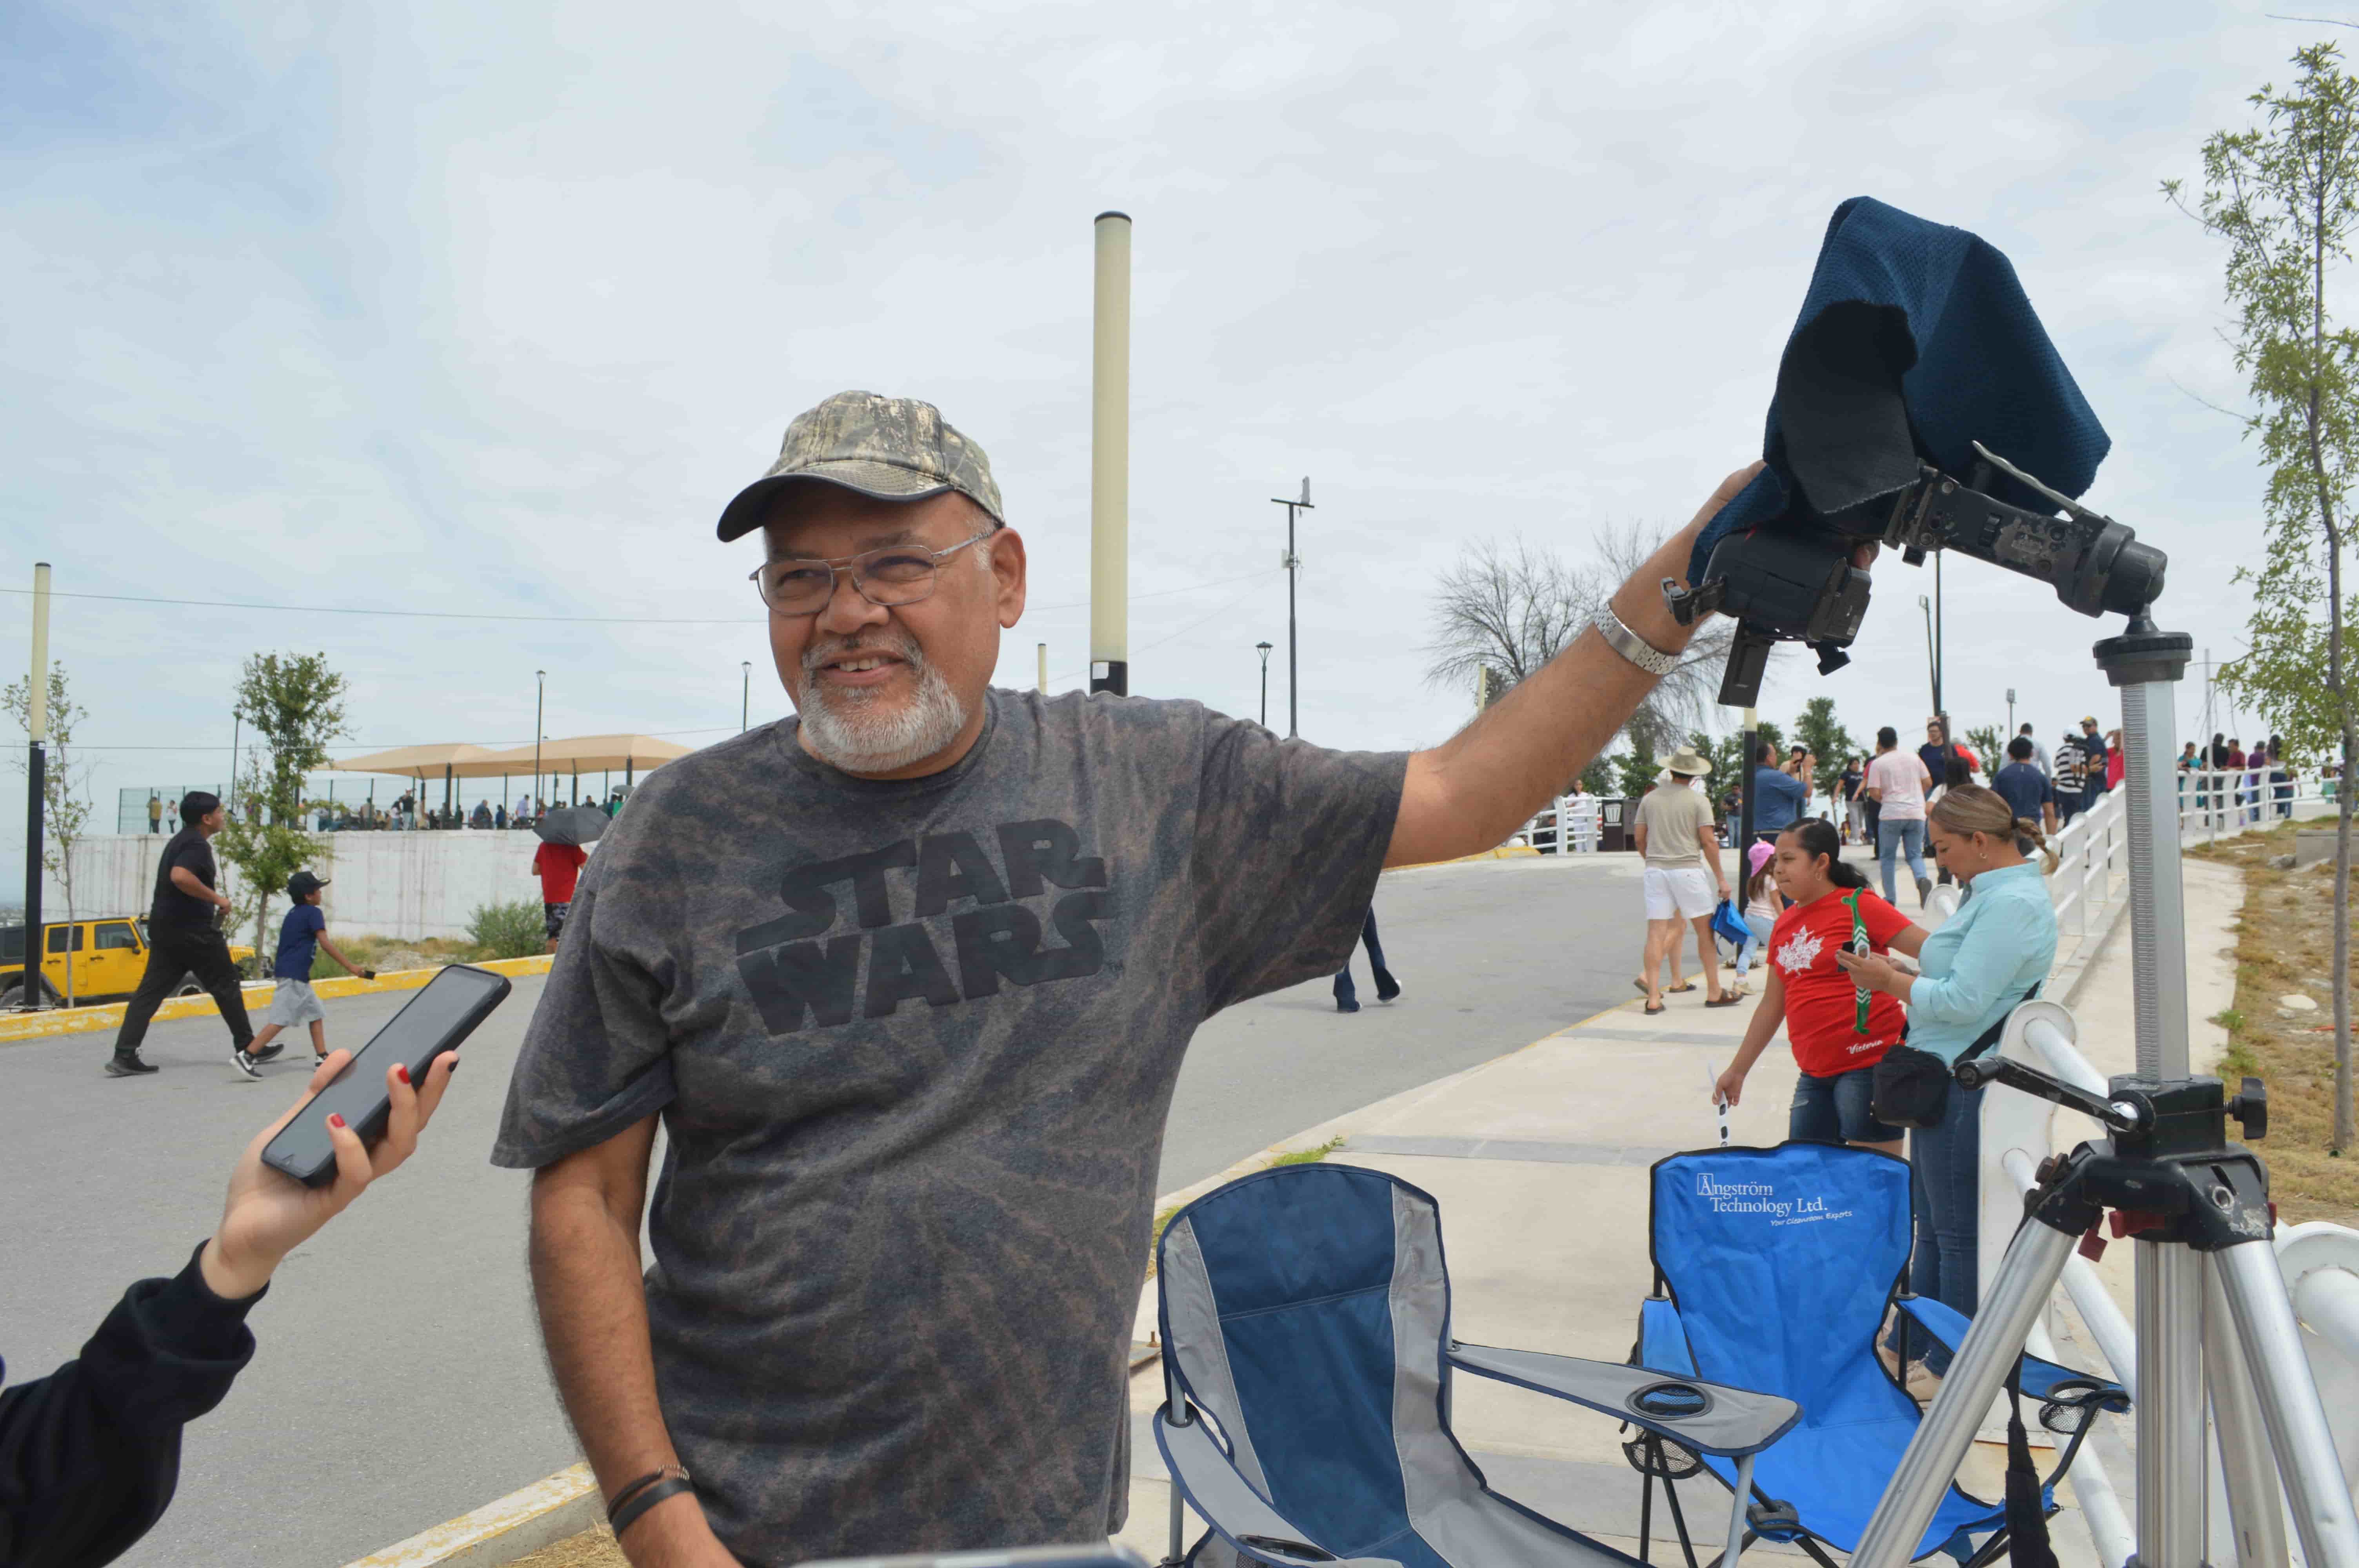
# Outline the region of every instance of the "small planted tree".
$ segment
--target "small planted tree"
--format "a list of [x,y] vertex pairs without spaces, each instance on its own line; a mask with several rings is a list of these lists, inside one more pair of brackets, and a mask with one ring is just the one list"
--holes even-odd
[[2253,409],[2244,419],[2265,470],[2263,558],[2235,573],[2250,592],[2249,651],[2223,668],[2220,679],[2300,754],[2338,753],[2342,762],[2332,920],[2335,1081],[2332,1146],[2339,1153],[2354,1143],[2349,969],[2352,779],[2359,755],[2359,731],[2346,657],[2342,557],[2359,469],[2359,333],[2337,324],[2328,302],[2359,222],[2359,87],[2331,42],[2300,49],[2291,87],[2265,86],[2249,99],[2260,121],[2245,130],[2216,132],[2202,146],[2203,190],[2190,211],[2177,180],[2164,181],[2163,193],[2228,245],[2224,291],[2239,317],[2234,360],[2248,376]]
[[236,899],[240,919],[251,914],[256,955],[266,953],[267,916],[275,896],[294,871],[316,864],[329,854],[329,842],[304,830],[303,810],[305,777],[327,763],[331,741],[346,733],[345,678],[329,668],[323,655],[259,654],[245,660],[234,710],[257,737],[236,782],[240,800],[217,840],[219,852],[237,871]]
[[[47,674],[48,752],[44,768],[42,864],[56,879],[64,895],[68,926],[78,922],[74,849],[86,835],[92,810],[88,787],[94,763],[81,761],[71,750],[72,730],[88,713],[71,699],[69,675],[63,664],[52,663]],[[0,690],[0,701],[29,739],[29,676]],[[27,931],[26,997],[38,997],[43,956],[38,949],[42,935]],[[65,956],[65,1003],[71,1007],[78,1000],[73,947],[69,937]],[[28,762],[20,751],[13,761],[20,774],[29,774]]]
[[1796,741],[1809,748],[1817,760],[1813,786],[1828,796],[1831,816],[1836,813],[1832,809],[1838,795],[1843,763],[1857,747],[1845,728],[1836,719],[1833,698],[1821,696],[1810,698],[1794,724]]

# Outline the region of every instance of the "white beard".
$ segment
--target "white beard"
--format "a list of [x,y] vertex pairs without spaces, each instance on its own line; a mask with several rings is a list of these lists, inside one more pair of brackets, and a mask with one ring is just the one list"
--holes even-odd
[[[890,650],[907,661],[918,683],[915,697],[897,711],[876,712],[877,693],[861,688],[830,690],[818,680],[815,657],[805,655],[805,703],[800,710],[803,742],[816,754],[841,770],[854,773],[883,773],[908,766],[946,749],[965,726],[969,715],[943,676],[927,663],[913,639],[905,638]],[[841,647],[814,651],[820,657],[833,657]]]

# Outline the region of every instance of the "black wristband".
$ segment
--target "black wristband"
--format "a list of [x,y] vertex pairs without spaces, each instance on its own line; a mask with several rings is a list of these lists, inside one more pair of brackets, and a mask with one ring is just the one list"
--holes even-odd
[[685,1475],[669,1476],[647,1486],[638,1492],[618,1509],[611,1511],[609,1517],[610,1527],[618,1538],[641,1515],[669,1497],[692,1490],[692,1482]]

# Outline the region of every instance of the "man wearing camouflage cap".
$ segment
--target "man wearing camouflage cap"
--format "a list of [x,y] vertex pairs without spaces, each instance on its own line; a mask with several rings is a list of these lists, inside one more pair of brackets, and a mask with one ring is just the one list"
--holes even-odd
[[[1665,610],[1660,580],[1682,576],[1696,531],[1755,471],[1734,473],[1564,653],[1442,747],[1408,755],[1329,752],[1179,700],[991,689],[1000,637],[1024,612],[1027,558],[981,450],[924,403],[846,392],[794,419],[775,465],[722,514],[722,540],[760,531],[773,658],[797,712],[652,773],[593,856],[515,1071],[494,1161],[534,1170],[531,1270],[557,1386],[635,1563],[782,1565],[809,1558],[1103,1540],[1127,1507],[1125,1349],[1147,1246],[1163,1124],[1184,1048],[1202,1020],[1235,1001],[1334,972],[1351,951],[1382,867],[1444,860],[1495,846],[1607,743],[1690,636]],[[648,1224],[655,1261],[641,1281],[638,1238],[657,1117],[669,1145]]]

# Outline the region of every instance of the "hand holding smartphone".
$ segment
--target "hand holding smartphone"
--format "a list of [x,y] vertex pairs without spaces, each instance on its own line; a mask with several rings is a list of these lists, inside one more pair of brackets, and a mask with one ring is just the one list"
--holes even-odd
[[385,1135],[391,1101],[386,1075],[397,1063],[407,1068],[410,1084],[422,1085],[434,1060],[453,1051],[512,990],[507,978],[469,965],[447,966],[371,1038],[324,1087],[317,1090],[271,1139],[261,1154],[262,1162],[314,1187],[332,1181],[336,1172],[336,1153],[328,1119],[337,1117],[358,1135],[364,1146],[373,1146]]

